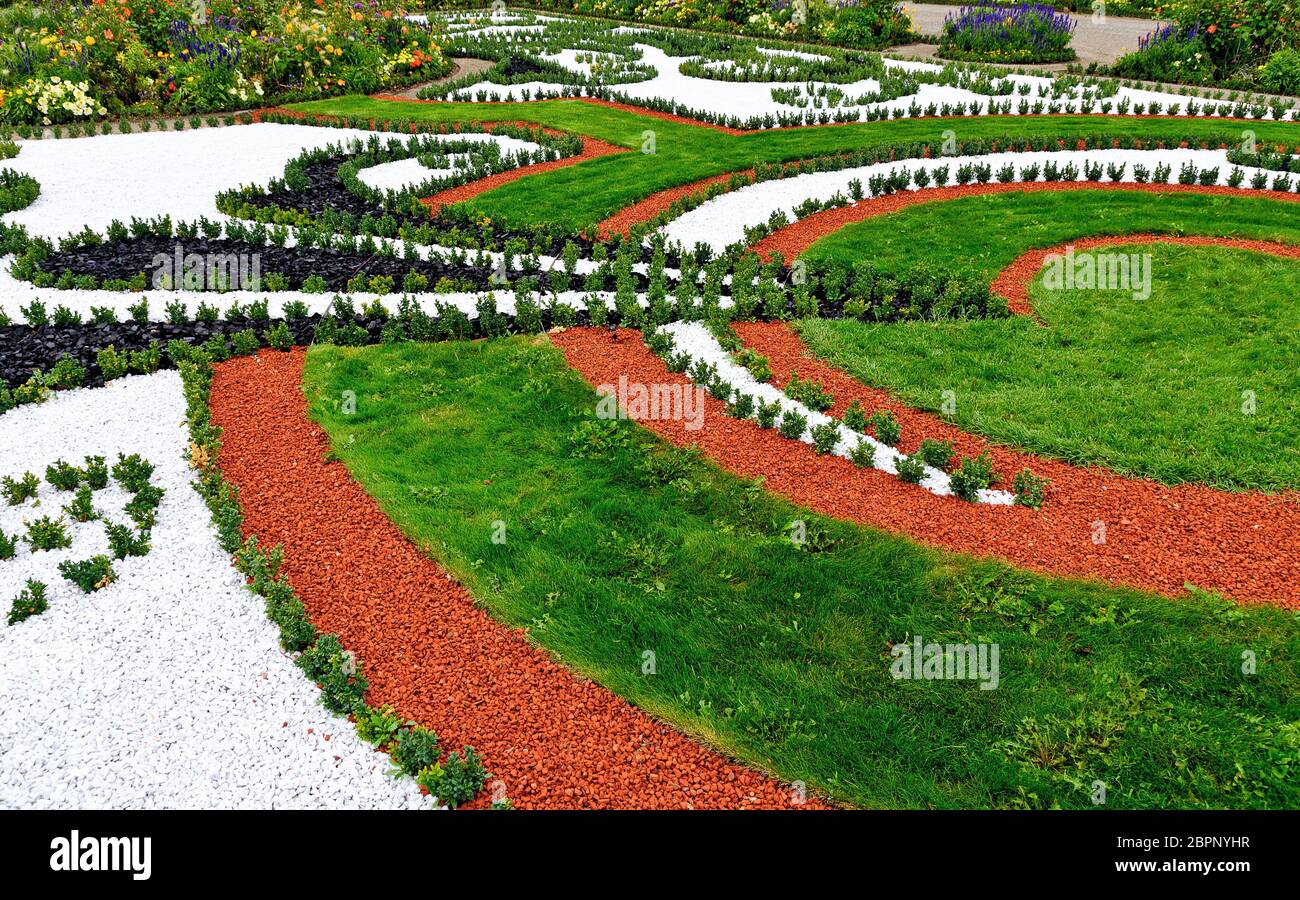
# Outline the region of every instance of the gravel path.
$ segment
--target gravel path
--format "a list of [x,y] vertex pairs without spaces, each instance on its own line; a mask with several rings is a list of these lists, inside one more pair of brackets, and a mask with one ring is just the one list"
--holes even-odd
[[[5,608],[25,578],[36,577],[48,584],[49,610],[11,626],[0,625],[0,808],[412,808],[432,806],[411,780],[388,778],[389,759],[361,742],[350,724],[321,707],[319,693],[278,646],[278,633],[217,542],[207,509],[191,486],[180,379],[174,371],[129,377],[102,388],[59,393],[43,405],[22,407],[0,416],[0,475],[40,474],[58,457],[80,465],[84,456],[139,453],[157,467],[152,482],[166,489],[148,556],[113,562],[119,579],[93,594],[83,594],[57,574],[58,561],[108,552],[103,529],[97,522],[74,526],[74,549],[33,553],[24,545],[13,559],[0,562],[0,596]],[[3,528],[12,535],[16,520],[54,513],[69,499],[44,485],[38,501],[3,511]],[[112,486],[96,493],[96,506],[121,523],[122,491]]]

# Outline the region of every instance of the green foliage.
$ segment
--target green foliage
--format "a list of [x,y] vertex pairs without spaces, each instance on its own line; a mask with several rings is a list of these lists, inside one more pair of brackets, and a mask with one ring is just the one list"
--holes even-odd
[[1021,471],[1014,476],[1012,485],[1016,503],[1025,506],[1036,509],[1042,506],[1049,481],[1046,477],[1036,475],[1027,468]]
[[792,373],[784,389],[784,393],[789,397],[816,411],[823,412],[831,408],[834,402],[833,396],[825,390],[821,383],[813,379],[801,379],[797,371]]
[[977,502],[979,491],[990,487],[994,481],[993,463],[989,452],[985,451],[977,457],[964,457],[959,466],[950,474],[950,483],[954,494],[965,501]]
[[922,440],[916,453],[927,465],[946,472],[950,465],[955,449],[952,441],[927,438]]
[[62,518],[52,518],[48,516],[44,516],[28,523],[25,539],[34,551],[62,549],[70,547],[72,542]]
[[95,509],[93,503],[93,493],[90,485],[82,485],[76,492],[73,500],[68,504],[64,506],[64,512],[75,521],[83,523],[99,518],[99,514]]
[[404,722],[393,710],[389,704],[383,704],[380,708],[361,704],[354,713],[356,731],[361,739],[372,745],[382,749],[399,734],[399,730],[404,726],[411,726],[415,723]]
[[368,683],[357,667],[354,656],[344,649],[338,636],[331,634],[321,634],[314,644],[303,651],[296,663],[308,677],[320,686],[322,703],[330,711],[341,714],[349,713],[362,702]]
[[860,468],[874,467],[876,450],[875,445],[864,439],[859,439],[858,441],[850,451],[850,459],[854,464]]
[[77,561],[67,561],[59,564],[58,569],[65,579],[76,585],[86,594],[107,586],[113,582],[117,576],[111,565],[109,557],[105,555],[97,555],[87,560]]
[[48,608],[48,602],[46,596],[46,585],[42,582],[30,578],[26,583],[24,588],[12,601],[6,624],[11,626],[32,616],[45,612]]
[[82,471],[60,459],[46,467],[45,477],[47,482],[52,486],[61,491],[70,491],[75,490],[82,480]]
[[19,505],[27,500],[35,497],[39,486],[39,480],[34,473],[28,472],[19,478],[6,475],[0,483],[0,487],[8,505],[14,506]]
[[468,802],[478,793],[489,776],[475,750],[467,746],[462,751],[452,751],[443,763],[435,763],[420,770],[416,776],[417,782],[440,802],[453,809]]
[[126,455],[119,453],[117,462],[112,467],[112,474],[124,490],[134,494],[147,487],[154,471],[153,464],[144,459],[137,453]]
[[128,557],[140,557],[146,555],[150,549],[149,535],[147,531],[142,531],[137,534],[134,529],[126,525],[108,522],[105,526],[111,552],[115,559],[122,560]]
[[925,477],[925,462],[916,455],[911,455],[898,458],[895,465],[899,479],[906,483],[913,484],[919,484]]
[[390,746],[390,753],[394,762],[402,772],[414,777],[427,768],[436,764],[441,754],[437,734],[431,729],[418,725],[397,732]]

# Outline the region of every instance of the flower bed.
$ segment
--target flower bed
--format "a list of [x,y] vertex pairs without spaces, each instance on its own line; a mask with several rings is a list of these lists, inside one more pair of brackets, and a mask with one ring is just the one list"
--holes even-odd
[[1072,17],[1047,5],[1036,3],[1023,3],[1008,5],[990,3],[964,7],[946,17],[939,52],[942,57],[958,60],[1009,63],[1033,63],[1056,62],[1073,59],[1075,54],[1068,46],[1075,27]]

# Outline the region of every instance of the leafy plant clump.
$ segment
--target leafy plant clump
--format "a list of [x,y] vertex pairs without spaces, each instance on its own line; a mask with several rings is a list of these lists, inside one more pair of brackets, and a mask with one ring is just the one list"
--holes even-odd
[[87,560],[79,561],[67,561],[59,564],[59,571],[65,579],[77,585],[83,592],[88,593],[104,588],[113,582],[117,576],[112,567],[109,557],[105,555],[97,555]]
[[441,803],[451,808],[455,808],[473,799],[478,793],[489,776],[475,750],[467,745],[462,752],[452,751],[443,763],[436,763],[419,771],[416,776],[417,782]]
[[0,491],[2,491],[8,505],[15,506],[35,497],[39,486],[39,480],[35,474],[28,472],[18,479],[7,475],[0,483]]
[[53,519],[47,515],[27,524],[26,540],[34,551],[46,551],[70,547],[72,542],[62,518]]
[[48,602],[46,596],[46,585],[40,581],[28,579],[24,588],[12,601],[7,620],[8,625],[13,625],[30,617],[45,612],[48,608]]

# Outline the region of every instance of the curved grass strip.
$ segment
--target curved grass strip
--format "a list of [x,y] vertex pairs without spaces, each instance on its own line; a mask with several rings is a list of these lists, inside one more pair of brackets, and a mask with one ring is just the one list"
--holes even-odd
[[[1250,130],[1261,145],[1300,143],[1300,123],[1189,117],[1139,117],[1098,115],[942,117],[767,130],[739,135],[724,134],[696,123],[658,118],[645,111],[602,106],[574,100],[497,103],[422,103],[387,101],[364,97],[344,97],[290,106],[296,111],[377,119],[414,119],[424,121],[526,121],[590,136],[642,152],[604,159],[515,182],[476,198],[473,208],[495,219],[523,221],[555,221],[576,229],[588,227],[655,193],[765,162],[784,162],[896,142],[942,139],[943,130],[952,129],[961,140],[1019,135],[1059,137],[1071,142],[1095,134],[1126,135],[1155,141],[1162,137],[1213,137]],[[648,152],[646,132],[653,133],[653,152]]]
[[[468,345],[397,345],[360,350],[314,349],[307,356],[306,387],[315,416],[343,461],[399,527],[460,579],[493,616],[519,627],[562,661],[690,733],[849,803],[875,807],[1091,806],[1087,784],[1104,777],[1112,806],[1291,806],[1300,801],[1296,785],[1273,774],[1274,760],[1291,751],[1288,724],[1296,718],[1295,635],[1290,615],[1276,609],[1238,607],[1204,596],[1176,603],[1149,594],[1036,576],[995,563],[927,549],[902,538],[815,515],[717,469],[689,451],[666,448],[645,430],[592,416],[597,396],[545,345],[523,337]],[[971,682],[893,680],[888,647],[917,634],[935,640],[999,642],[1000,687],[984,692]],[[631,333],[615,344],[603,330],[570,330],[558,336],[571,354],[586,340],[601,383],[623,371],[636,381],[673,379]],[[649,423],[678,445],[697,441],[711,455],[719,435],[758,428],[724,416],[711,401],[704,431],[687,431],[682,422]],[[773,459],[726,442],[728,469],[757,468]],[[1271,661],[1252,679],[1240,675],[1242,645]],[[792,470],[811,466],[773,431],[765,433]],[[451,708],[449,718],[491,716],[509,725],[520,712]],[[347,416],[335,401],[345,389],[358,393],[357,413]],[[793,521],[805,522],[810,540],[801,549],[789,540]],[[642,674],[645,650],[655,651],[656,673]],[[505,523],[505,543],[492,543],[493,522]],[[372,682],[380,677],[375,659],[365,659]],[[995,515],[1039,513],[999,508]]]

